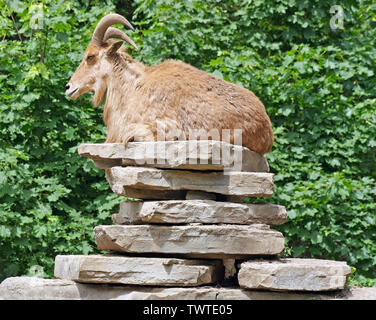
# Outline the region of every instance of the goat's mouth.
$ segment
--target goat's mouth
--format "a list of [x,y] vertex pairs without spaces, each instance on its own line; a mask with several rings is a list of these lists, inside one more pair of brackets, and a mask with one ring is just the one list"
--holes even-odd
[[77,88],[69,92],[66,92],[66,96],[72,99],[74,99],[74,95],[78,90],[80,88]]

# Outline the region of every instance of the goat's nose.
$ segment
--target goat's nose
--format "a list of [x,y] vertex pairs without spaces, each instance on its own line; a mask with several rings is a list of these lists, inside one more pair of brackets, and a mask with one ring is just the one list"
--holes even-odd
[[70,87],[70,84],[68,84],[70,83],[66,84],[65,88],[67,91]]

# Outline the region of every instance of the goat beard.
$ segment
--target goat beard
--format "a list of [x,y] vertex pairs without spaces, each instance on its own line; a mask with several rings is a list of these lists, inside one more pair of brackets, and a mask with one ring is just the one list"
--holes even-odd
[[98,107],[101,103],[102,102],[106,92],[107,87],[101,86],[101,87],[94,91],[94,94],[92,99],[92,103],[94,107]]

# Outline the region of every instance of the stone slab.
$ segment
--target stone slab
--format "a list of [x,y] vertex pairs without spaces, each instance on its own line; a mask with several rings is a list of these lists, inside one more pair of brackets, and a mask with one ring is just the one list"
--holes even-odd
[[309,259],[298,259],[291,258],[269,261],[265,260],[242,262],[238,275],[239,285],[244,288],[253,289],[282,290],[317,291],[325,291],[343,289],[346,282],[346,277],[350,274],[351,269],[345,262],[341,262],[329,260]]
[[[119,195],[128,196],[127,188],[138,189],[143,189],[146,194],[141,199],[149,198],[154,196],[155,191],[171,191],[194,190],[217,193],[227,195],[247,196],[256,197],[264,197],[273,195],[273,174],[269,173],[255,172],[202,172],[182,170],[164,170],[155,168],[135,167],[113,167],[106,170],[106,177],[113,192]],[[146,190],[150,191],[147,194]]]
[[350,287],[337,292],[319,293],[309,293],[275,292],[248,290],[237,288],[223,288],[210,286],[196,287],[169,287],[165,288],[122,285],[90,284],[78,283],[70,280],[50,279],[46,279],[34,277],[12,277],[4,280],[0,285],[0,300],[376,300],[376,288],[368,288]]
[[269,172],[269,166],[267,160],[262,156],[248,148],[219,141],[207,140],[190,140],[188,141],[168,141],[146,142],[131,142],[126,145],[119,143],[95,144],[81,144],[78,148],[78,153],[82,156],[87,157],[92,159],[97,167],[103,169],[107,169],[113,166],[135,166],[182,169],[197,170],[221,170],[225,169],[239,171],[264,172]]
[[165,201],[121,202],[119,213],[115,215],[114,222],[121,224],[157,223],[178,224],[199,223],[206,224],[254,224],[281,225],[287,220],[287,213],[284,206],[276,205],[267,203],[263,204],[253,204],[222,202],[218,202],[210,200],[167,200]]
[[223,275],[223,266],[221,260],[207,260],[164,258],[138,257],[129,257],[122,255],[56,255],[55,262],[54,276],[57,278],[71,280],[86,283],[97,283],[120,284],[162,286],[196,286],[206,284],[210,284],[220,280]]
[[154,225],[108,225],[98,226],[94,228],[94,234],[99,249],[119,252],[138,253],[142,253],[177,254],[189,257],[195,257],[221,259],[236,257],[242,258],[254,255],[275,255],[281,253],[284,248],[284,236],[279,232],[271,229],[266,225],[257,224],[248,226],[242,225],[192,225],[176,226]]
[[142,224],[144,223],[141,218],[139,213],[142,208],[144,204],[144,202],[140,201],[126,201],[120,203],[120,208],[118,213],[112,215],[112,221],[117,224]]

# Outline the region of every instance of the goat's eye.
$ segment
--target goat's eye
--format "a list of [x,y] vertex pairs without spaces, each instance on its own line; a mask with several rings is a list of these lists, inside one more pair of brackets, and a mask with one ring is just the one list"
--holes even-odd
[[95,57],[95,55],[89,55],[88,57],[87,55],[87,60],[90,61],[92,61]]

